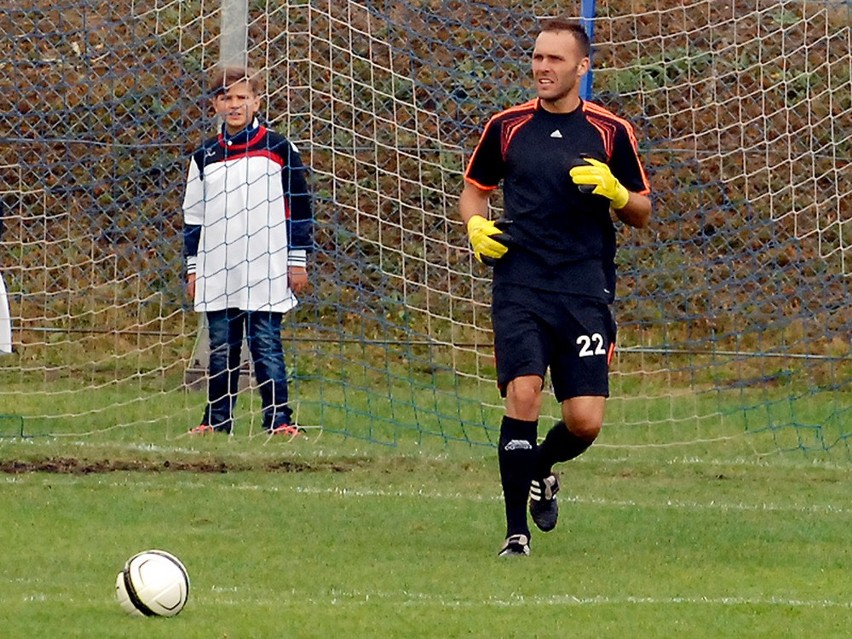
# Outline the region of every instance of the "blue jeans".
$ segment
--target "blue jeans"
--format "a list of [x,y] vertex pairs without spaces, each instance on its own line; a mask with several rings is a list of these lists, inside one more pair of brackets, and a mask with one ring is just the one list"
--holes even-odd
[[263,416],[263,428],[268,429],[291,423],[292,412],[288,405],[288,383],[280,333],[282,313],[233,309],[206,312],[209,333],[210,347],[208,377],[208,402],[202,422],[220,431],[231,432],[233,425],[233,412],[239,386],[242,340],[246,337],[261,395]]

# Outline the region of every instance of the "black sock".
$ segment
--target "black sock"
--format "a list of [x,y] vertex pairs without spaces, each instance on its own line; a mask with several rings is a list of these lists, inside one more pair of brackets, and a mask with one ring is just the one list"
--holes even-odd
[[594,441],[581,438],[571,432],[562,420],[553,426],[547,433],[543,442],[537,448],[536,477],[548,477],[552,472],[552,467],[555,463],[567,461],[580,455],[588,449]]
[[533,476],[536,453],[537,421],[524,421],[504,416],[501,424],[498,454],[498,459],[505,505],[507,526],[507,537],[514,534],[524,534],[530,536],[526,510],[531,480]]

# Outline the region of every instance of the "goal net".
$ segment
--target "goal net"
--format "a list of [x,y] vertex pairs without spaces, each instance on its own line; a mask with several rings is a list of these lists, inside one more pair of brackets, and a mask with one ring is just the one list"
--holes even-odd
[[[618,347],[613,364],[605,430],[599,444],[619,455],[664,450],[678,456],[794,454],[848,460],[852,455],[850,270],[852,266],[852,2],[834,1],[597,0],[595,13],[592,98],[634,122],[652,185],[655,212],[650,230],[619,229]],[[533,95],[528,66],[538,18],[566,11],[579,15],[581,2],[430,2],[426,0],[262,0],[248,5],[248,61],[265,73],[264,118],[295,142],[311,172],[317,250],[310,260],[311,291],[285,319],[283,334],[295,418],[307,431],[380,443],[494,445],[502,409],[495,382],[490,330],[488,270],[473,259],[456,209],[465,164],[488,117]],[[0,436],[72,436],[134,441],[176,440],[199,421],[205,400],[199,321],[184,293],[180,208],[189,152],[216,129],[203,91],[204,75],[218,62],[221,8],[219,0],[26,0],[0,5],[0,50],[6,71],[0,96],[0,197],[3,207],[0,268],[8,292],[14,352],[0,356]],[[260,434],[260,403],[249,374],[236,410],[238,436]],[[556,402],[546,399],[544,421],[557,415]]]

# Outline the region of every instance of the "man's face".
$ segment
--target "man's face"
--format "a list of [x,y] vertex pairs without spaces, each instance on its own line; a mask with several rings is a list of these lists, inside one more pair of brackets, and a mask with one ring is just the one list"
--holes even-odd
[[254,94],[248,81],[241,81],[233,84],[224,91],[213,98],[213,105],[217,115],[223,120],[229,133],[237,133],[251,123],[260,106],[260,97]]
[[553,106],[558,110],[562,107],[574,108],[579,95],[579,81],[589,68],[589,59],[581,53],[581,48],[571,31],[544,31],[537,37],[532,59],[532,71],[538,97],[544,102]]

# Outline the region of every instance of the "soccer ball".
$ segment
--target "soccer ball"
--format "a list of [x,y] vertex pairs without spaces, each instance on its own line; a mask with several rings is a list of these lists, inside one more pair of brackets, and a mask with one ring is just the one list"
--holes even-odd
[[122,609],[131,616],[163,616],[168,617],[176,615],[183,609],[187,601],[189,592],[189,578],[185,567],[177,557],[165,551],[153,549],[141,552],[128,559],[122,571],[118,573],[115,587],[116,597]]

